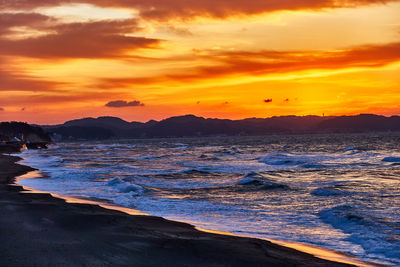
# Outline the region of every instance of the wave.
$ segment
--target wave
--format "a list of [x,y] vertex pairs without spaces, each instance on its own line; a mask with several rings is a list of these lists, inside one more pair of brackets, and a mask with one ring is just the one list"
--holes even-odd
[[400,157],[386,157],[381,160],[384,162],[399,163],[400,163]]
[[203,170],[193,169],[185,169],[180,171],[179,171],[176,173],[181,174],[194,175],[211,174],[211,172]]
[[219,161],[220,159],[218,157],[214,156],[210,156],[203,154],[199,156],[198,157],[198,158],[206,161]]
[[168,149],[175,150],[184,150],[189,148],[191,147],[186,144],[180,143],[176,143],[172,145],[175,145],[175,147],[171,147]]
[[113,178],[107,182],[107,185],[116,189],[120,193],[133,193],[137,195],[142,193],[146,191],[146,189],[139,185],[131,183],[125,182],[122,179],[118,178]]
[[146,161],[157,160],[171,156],[169,155],[145,155],[143,156],[137,156],[130,158],[137,161]]
[[262,185],[263,183],[261,181],[254,179],[249,178],[245,178],[241,180],[236,184],[239,185]]
[[369,148],[361,147],[360,147],[349,146],[344,149],[341,151],[347,154],[354,154],[364,152],[370,150]]
[[[281,151],[269,153],[270,154],[258,158],[259,162],[266,164],[277,170],[278,169],[316,169],[339,168],[356,168],[375,167],[382,165],[380,161],[382,156],[376,153],[368,153],[363,149],[355,147],[349,147],[344,150],[346,151],[330,153],[317,152],[301,153]],[[386,161],[391,160],[400,162],[400,158],[387,158]]]
[[279,183],[266,179],[265,178],[262,174],[254,172],[249,172],[251,173],[246,174],[241,180],[236,183],[236,185],[241,186],[253,186],[257,188],[259,190],[280,189],[282,189],[287,190],[291,188],[287,185]]
[[92,163],[85,163],[84,165],[85,167],[94,168],[102,168],[111,167],[114,165],[110,163],[105,163],[97,162],[99,163],[94,162]]
[[361,150],[357,147],[349,146],[350,147],[345,147],[347,148],[343,149],[343,152],[353,151],[357,150]]
[[32,152],[28,150],[28,151],[24,152],[21,154],[24,158],[24,162],[25,162],[29,165],[39,168],[54,168],[62,166],[65,161],[66,160],[58,156],[55,156],[43,154],[38,154],[37,151]]
[[237,147],[233,146],[229,148],[223,148],[217,151],[215,151],[216,155],[220,156],[233,155],[239,154],[241,153],[239,149]]
[[318,213],[323,222],[327,223],[349,235],[346,240],[360,245],[369,255],[378,259],[382,257],[394,264],[400,264],[400,243],[398,238],[400,234],[400,226],[399,222],[388,221],[384,218],[375,217],[371,214],[366,213],[364,207],[353,207],[349,205],[343,205],[323,210]]
[[301,167],[307,169],[323,169],[328,167],[327,165],[318,163],[304,163],[306,164],[301,164]]
[[339,188],[332,186],[328,187],[321,187],[316,189],[311,192],[312,195],[319,196],[346,196],[351,195],[351,192],[344,191],[339,189]]
[[330,185],[322,187],[317,188],[312,191],[311,194],[317,196],[349,196],[359,194],[363,194],[366,198],[373,187],[369,182],[364,181],[360,180],[361,181],[352,180],[354,181],[338,181],[330,183]]
[[265,156],[259,158],[259,162],[261,162],[270,165],[278,165],[291,166],[302,165],[308,167],[312,166],[310,164],[315,164],[328,158],[324,154],[320,153],[302,153],[280,152],[273,152]]

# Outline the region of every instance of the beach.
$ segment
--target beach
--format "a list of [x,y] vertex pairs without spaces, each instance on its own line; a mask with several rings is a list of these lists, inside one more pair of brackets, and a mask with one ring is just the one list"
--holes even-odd
[[210,233],[197,230],[189,224],[165,220],[159,217],[140,215],[130,215],[120,211],[103,208],[98,205],[81,203],[68,203],[47,193],[26,193],[22,187],[13,184],[15,177],[33,170],[32,168],[18,164],[19,157],[0,155],[0,213],[4,215],[0,217],[0,266],[7,266],[349,266],[341,263],[320,259],[308,254],[263,240]]

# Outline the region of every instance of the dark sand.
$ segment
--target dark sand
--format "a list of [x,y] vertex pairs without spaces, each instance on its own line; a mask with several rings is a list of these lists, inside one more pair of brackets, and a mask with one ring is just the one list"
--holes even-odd
[[320,259],[308,254],[263,240],[210,233],[196,230],[192,225],[167,220],[159,217],[132,215],[91,204],[67,203],[63,200],[46,193],[39,194],[23,193],[23,187],[12,185],[15,177],[31,171],[30,167],[17,164],[18,157],[0,155],[0,266],[351,266],[344,264]]

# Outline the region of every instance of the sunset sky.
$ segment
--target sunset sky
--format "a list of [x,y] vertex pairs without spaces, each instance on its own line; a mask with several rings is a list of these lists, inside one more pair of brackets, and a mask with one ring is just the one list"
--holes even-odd
[[0,120],[14,120],[45,124],[53,124],[80,117],[117,116],[129,121],[143,121],[187,114],[209,117],[237,119],[251,117],[269,117],[279,115],[343,115],[365,113],[400,115],[400,1],[370,0],[249,0],[63,0],[0,0]]

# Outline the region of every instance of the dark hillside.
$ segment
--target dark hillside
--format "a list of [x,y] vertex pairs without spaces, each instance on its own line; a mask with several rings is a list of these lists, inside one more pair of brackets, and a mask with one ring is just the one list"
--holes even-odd
[[47,133],[40,127],[36,126],[32,126],[26,123],[20,122],[0,122],[0,139],[6,139],[5,141],[11,138],[16,137],[20,139],[24,139],[24,141],[35,142],[50,142],[51,140],[48,133]]

